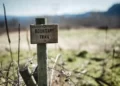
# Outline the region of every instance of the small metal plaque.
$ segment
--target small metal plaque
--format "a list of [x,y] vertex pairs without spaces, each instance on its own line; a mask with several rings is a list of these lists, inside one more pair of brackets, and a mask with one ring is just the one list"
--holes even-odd
[[30,34],[31,44],[45,43],[58,43],[58,25],[30,25]]

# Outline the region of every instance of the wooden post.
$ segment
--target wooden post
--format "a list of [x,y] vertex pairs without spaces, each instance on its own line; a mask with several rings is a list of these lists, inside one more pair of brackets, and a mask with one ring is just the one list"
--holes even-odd
[[45,23],[45,18],[36,18],[36,25],[30,25],[30,32],[31,44],[37,44],[37,58],[38,66],[37,71],[38,75],[36,77],[36,74],[33,74],[35,78],[38,82],[38,86],[48,86],[46,85],[50,86],[48,84],[49,79],[48,81],[47,77],[47,48],[46,43],[58,43],[58,25],[53,25],[55,24],[51,25],[45,25],[46,21]]
[[31,73],[30,69],[27,67],[20,69],[19,71],[26,85],[27,86],[37,86],[36,83],[35,79],[34,78]]
[[[38,69],[38,86],[47,86],[47,50],[46,43],[41,43],[37,44],[37,55]],[[36,18],[36,25],[39,24],[45,24],[45,18]]]

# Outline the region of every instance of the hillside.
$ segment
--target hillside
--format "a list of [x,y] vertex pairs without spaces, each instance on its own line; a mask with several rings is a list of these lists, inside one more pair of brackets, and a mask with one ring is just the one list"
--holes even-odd
[[116,16],[120,16],[120,4],[114,4],[113,6],[109,8],[109,9],[106,13],[106,14],[110,15],[114,16],[112,15]]

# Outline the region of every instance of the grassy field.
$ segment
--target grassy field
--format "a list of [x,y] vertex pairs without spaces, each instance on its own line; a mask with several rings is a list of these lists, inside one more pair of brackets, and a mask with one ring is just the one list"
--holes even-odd
[[[81,29],[75,30],[77,29],[65,30],[59,30],[59,38],[58,36],[59,42],[56,44],[48,44],[48,66],[50,69],[53,67],[54,61],[59,54],[59,58],[55,67],[54,68],[56,73],[55,73],[54,77],[53,86],[58,86],[54,84],[59,84],[59,86],[120,86],[120,78],[119,80],[120,74],[119,72],[120,70],[120,30],[116,29],[112,29],[107,31],[107,32],[104,30],[100,30],[92,28],[87,28],[89,29],[84,28],[86,29]],[[21,34],[21,44],[20,50],[21,48],[20,55],[20,63],[24,65],[29,65],[31,69],[37,64],[36,61],[36,45],[31,45],[28,40],[29,39],[29,31],[22,31]],[[4,68],[9,64],[7,64],[11,59],[10,60],[9,46],[6,34],[2,34],[1,36],[0,34],[0,54],[1,70],[4,74],[7,72],[3,72]],[[10,33],[11,42],[11,46],[13,54],[14,61],[17,63],[18,51],[17,53],[18,43],[18,36],[17,32],[13,32],[15,33]],[[4,77],[0,77],[0,84],[4,82]],[[58,83],[55,82],[57,79]],[[5,85],[0,85],[0,86],[4,86]],[[60,75],[60,77],[57,76]]]

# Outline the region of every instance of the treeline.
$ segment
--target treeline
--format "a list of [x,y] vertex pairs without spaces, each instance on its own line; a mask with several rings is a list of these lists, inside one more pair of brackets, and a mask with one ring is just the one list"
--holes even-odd
[[[81,17],[75,16],[77,17],[73,16],[75,17],[60,16],[43,16],[47,18],[48,24],[58,24],[61,29],[63,28],[68,29],[73,28],[88,27],[94,27],[98,28],[102,26],[108,26],[110,28],[120,28],[120,16],[107,16],[95,13],[91,13],[89,17]],[[37,17],[31,17],[27,18],[19,20],[19,18],[12,18],[8,20],[8,24],[11,29],[11,30],[15,30],[15,27],[16,29],[19,23],[22,25],[22,28],[26,28],[29,27],[30,24],[34,24],[35,18]],[[4,20],[0,20],[0,30],[3,30],[4,26]]]
[[51,22],[57,23],[56,22],[61,26],[59,27],[66,28],[72,28],[70,27],[74,28],[78,28],[82,26],[83,27],[98,27],[98,28],[103,26],[107,26],[109,28],[120,28],[120,3],[118,3],[113,5],[107,10],[109,11],[103,12],[90,12],[83,14],[71,15],[55,16],[49,18],[51,19],[50,22]]
[[107,16],[95,13],[92,14],[88,17],[83,17],[85,18],[79,17],[81,18],[77,17],[69,17],[69,18],[64,16],[52,17],[48,17],[49,21],[50,22],[54,23],[58,23],[61,28],[68,28],[66,29],[73,28],[88,27],[94,27],[98,28],[102,26],[108,26],[110,28],[120,28],[120,16]]
[[[10,32],[17,31],[19,23],[20,25],[21,23],[21,30],[25,30],[29,28],[28,27],[31,25],[29,24],[33,24],[33,18],[29,17],[31,18],[26,17],[28,18],[24,17],[17,17],[11,16],[13,17],[9,16],[8,17],[8,22],[9,30]],[[0,17],[0,34],[5,32],[5,21],[3,17]]]

